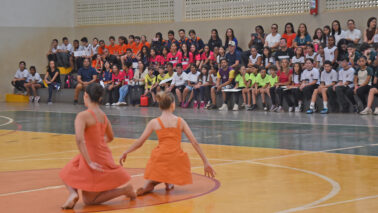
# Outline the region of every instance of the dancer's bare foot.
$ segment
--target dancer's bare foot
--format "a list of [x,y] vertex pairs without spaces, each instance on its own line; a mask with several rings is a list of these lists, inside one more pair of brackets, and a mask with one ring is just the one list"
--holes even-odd
[[127,185],[125,188],[125,196],[130,198],[131,201],[136,199],[137,194],[135,192],[132,185]]
[[73,209],[75,205],[79,199],[79,197],[78,193],[71,193],[67,199],[66,201],[61,208],[64,209]]
[[173,184],[165,183],[166,188],[164,189],[167,191],[173,190],[174,189],[174,185]]
[[144,195],[144,188],[142,187],[140,188],[138,188],[136,192],[137,196],[141,196]]

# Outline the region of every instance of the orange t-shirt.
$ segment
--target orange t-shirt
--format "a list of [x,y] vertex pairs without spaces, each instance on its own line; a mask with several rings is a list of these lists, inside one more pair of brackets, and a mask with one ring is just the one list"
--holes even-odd
[[292,47],[294,39],[296,38],[296,33],[294,33],[290,35],[286,34],[284,34],[283,33],[282,38],[285,38],[287,41],[287,47]]
[[[97,62],[97,60],[92,60],[92,67],[96,69],[97,70],[102,69],[103,65],[103,62],[102,59],[98,65]],[[97,65],[97,66],[96,68],[96,63]]]
[[109,50],[109,52],[111,55],[118,54],[119,50],[119,45],[115,44],[114,46],[109,45],[105,47]]
[[100,46],[98,49],[98,54],[102,55],[104,50],[106,47],[107,46],[103,47]]
[[146,47],[150,48],[150,43],[146,41],[145,43],[142,43],[142,46],[148,46]]
[[124,44],[121,46],[119,46],[119,50],[118,53],[119,55],[123,55],[126,54],[126,51],[128,47],[128,45]]
[[134,54],[136,54],[142,49],[143,45],[144,44],[140,43],[137,45],[136,42],[134,42],[131,44],[131,48]]

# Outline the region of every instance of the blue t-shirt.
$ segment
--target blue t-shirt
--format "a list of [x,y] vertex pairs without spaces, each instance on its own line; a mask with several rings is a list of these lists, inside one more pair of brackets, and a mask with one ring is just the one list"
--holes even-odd
[[234,53],[235,54],[231,54],[229,51],[226,55],[226,59],[228,60],[228,65],[231,66],[235,64],[236,60],[239,60],[239,64],[241,60],[241,57],[240,52],[236,50]]
[[309,34],[307,34],[304,38],[300,38],[300,37],[298,34],[294,40],[296,43],[297,41],[297,45],[300,46],[305,46],[308,42],[312,42],[312,40]]
[[83,67],[78,70],[78,75],[82,76],[81,77],[81,80],[84,82],[88,82],[92,80],[93,80],[93,76],[96,75],[97,77],[97,73],[96,70],[92,67],[85,68]]

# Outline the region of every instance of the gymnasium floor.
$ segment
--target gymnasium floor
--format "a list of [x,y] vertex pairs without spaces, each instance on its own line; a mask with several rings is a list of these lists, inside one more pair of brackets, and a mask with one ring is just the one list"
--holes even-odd
[[[83,107],[64,104],[45,105],[9,104],[0,103],[0,211],[9,213],[30,212],[110,212],[114,213],[129,212],[210,212],[215,213],[236,212],[377,212],[378,206],[378,116],[363,116],[352,114],[311,115],[290,113],[241,112],[195,111],[191,109],[177,109],[176,114],[186,119],[217,173],[215,181],[203,176],[202,162],[189,143],[183,143],[183,149],[190,155],[194,180],[194,184],[183,187],[176,187],[171,193],[159,188],[155,192],[131,202],[123,198],[117,199],[100,206],[87,207],[80,201],[74,210],[60,211],[60,206],[65,200],[67,193],[58,176],[59,169],[78,153],[75,142],[73,121],[76,113],[84,109]],[[121,154],[141,133],[149,120],[159,115],[158,108],[138,108],[130,107],[116,108],[104,107],[117,137],[110,145],[114,158],[117,162]],[[143,171],[151,151],[157,145],[155,134],[142,148],[128,157],[125,168],[133,175],[133,183],[137,188],[143,184]]]

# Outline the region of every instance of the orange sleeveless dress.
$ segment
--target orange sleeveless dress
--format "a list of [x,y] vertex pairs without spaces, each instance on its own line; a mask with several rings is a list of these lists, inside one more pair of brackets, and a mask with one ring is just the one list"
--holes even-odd
[[145,179],[159,182],[164,183],[168,183],[177,185],[181,185],[192,184],[192,178],[190,162],[188,155],[182,150],[181,145],[181,141],[182,131],[180,128],[181,117],[177,119],[177,128],[165,128],[160,118],[157,119],[162,129],[156,131],[159,143],[157,147],[152,151],[151,156],[147,164],[144,177]]
[[85,136],[86,146],[91,160],[103,166],[104,171],[102,172],[91,169],[81,154],[78,155],[69,162],[60,172],[61,179],[68,185],[74,188],[84,190],[84,191],[99,192],[114,189],[128,182],[131,178],[124,168],[114,162],[111,151],[104,139],[105,133],[108,123],[106,115],[104,117],[104,123],[99,122],[93,111],[88,110],[96,120],[96,124],[86,127],[85,132]]

